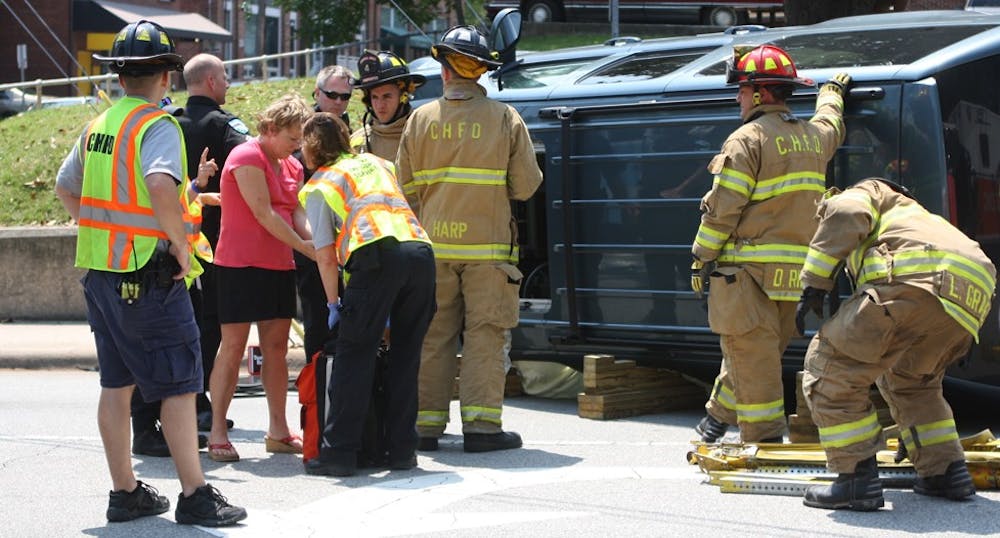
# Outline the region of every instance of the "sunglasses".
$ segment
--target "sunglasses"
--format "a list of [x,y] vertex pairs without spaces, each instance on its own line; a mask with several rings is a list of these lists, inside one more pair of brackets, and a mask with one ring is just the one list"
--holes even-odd
[[344,93],[340,93],[333,91],[329,91],[317,88],[321,92],[328,98],[333,100],[350,101],[352,94],[351,92]]

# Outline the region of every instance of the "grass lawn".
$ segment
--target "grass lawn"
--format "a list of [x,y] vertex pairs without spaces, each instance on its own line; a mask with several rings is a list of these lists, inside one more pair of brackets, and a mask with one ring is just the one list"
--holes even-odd
[[[70,218],[54,194],[54,181],[59,167],[88,122],[108,105],[100,104],[93,108],[85,105],[37,110],[0,120],[0,222],[0,226],[55,225],[70,223]],[[298,93],[312,105],[313,78],[304,78],[264,83],[256,82],[230,88],[224,108],[240,117],[256,135],[255,114],[286,92]],[[359,127],[364,111],[360,98],[360,90],[356,92],[348,107],[354,128]],[[188,97],[186,91],[169,94],[174,103],[183,105]]]

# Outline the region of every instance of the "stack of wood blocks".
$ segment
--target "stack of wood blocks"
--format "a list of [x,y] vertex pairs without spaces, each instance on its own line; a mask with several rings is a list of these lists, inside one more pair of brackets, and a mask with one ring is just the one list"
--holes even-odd
[[578,413],[581,418],[612,419],[698,407],[704,404],[706,399],[706,389],[683,378],[679,373],[668,370],[637,366],[634,360],[617,360],[611,355],[585,355],[584,360],[584,392],[578,396]]

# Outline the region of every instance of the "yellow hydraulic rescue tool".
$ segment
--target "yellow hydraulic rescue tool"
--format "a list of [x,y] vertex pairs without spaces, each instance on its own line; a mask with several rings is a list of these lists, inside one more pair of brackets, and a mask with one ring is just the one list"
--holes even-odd
[[[740,443],[704,444],[698,443],[688,455],[689,462],[696,465],[709,476],[708,483],[719,486],[722,493],[743,493],[794,496],[803,496],[807,487],[832,483],[836,475],[827,471],[825,454],[819,444],[809,443],[787,444],[744,444]],[[961,439],[969,471],[978,490],[1000,490],[1000,441],[987,429],[975,435]],[[911,463],[905,458],[897,462],[897,440],[891,439],[886,442],[886,449],[877,453],[880,478],[886,488],[912,488],[917,476]]]

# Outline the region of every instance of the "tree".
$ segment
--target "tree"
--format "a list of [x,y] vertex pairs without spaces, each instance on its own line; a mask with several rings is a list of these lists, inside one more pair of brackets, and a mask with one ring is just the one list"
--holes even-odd
[[896,11],[904,11],[909,0],[839,0],[835,1],[825,0],[783,0],[783,7],[787,25],[798,25],[811,24],[835,18],[857,15],[886,12],[892,9]]
[[[334,45],[353,41],[367,15],[367,0],[275,0],[274,4],[286,10],[293,10],[299,12],[299,34],[303,43],[318,46]],[[418,25],[426,24],[438,16],[438,0],[396,0],[396,4]],[[378,4],[392,5],[388,0],[377,0]]]

